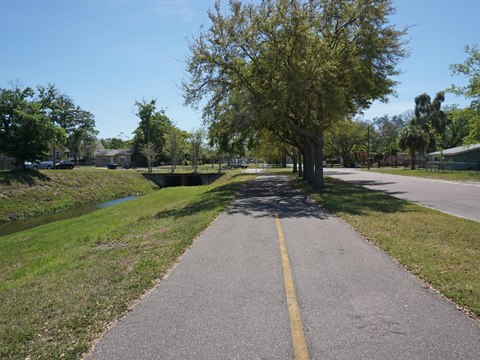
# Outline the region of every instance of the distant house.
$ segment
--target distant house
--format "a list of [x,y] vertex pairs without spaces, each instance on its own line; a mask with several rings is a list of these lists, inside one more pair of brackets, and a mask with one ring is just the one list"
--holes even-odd
[[[431,161],[444,161],[448,164],[449,163],[455,163],[459,164],[455,168],[461,169],[462,168],[469,169],[473,169],[477,170],[480,166],[480,144],[474,144],[470,145],[466,145],[457,147],[434,152],[427,154],[427,158]],[[454,168],[453,164],[449,168]]]
[[[57,146],[52,146],[49,151],[49,160],[51,160],[55,159],[55,161],[59,161],[63,159],[69,159],[70,155],[70,151],[69,149],[62,145],[55,145]],[[36,159],[32,159],[30,160],[34,160]]]
[[131,164],[131,150],[127,149],[106,149],[95,152],[95,161],[96,167],[106,167],[112,164],[116,164],[121,167],[127,164]]
[[105,148],[102,142],[98,139],[96,139],[95,142],[95,151],[97,152],[105,150]]
[[92,143],[90,143],[85,147],[83,148],[79,154],[77,154],[77,160],[78,160],[86,164],[90,162],[95,161],[95,157],[98,152],[105,150],[105,149],[102,143],[99,139],[95,139]]

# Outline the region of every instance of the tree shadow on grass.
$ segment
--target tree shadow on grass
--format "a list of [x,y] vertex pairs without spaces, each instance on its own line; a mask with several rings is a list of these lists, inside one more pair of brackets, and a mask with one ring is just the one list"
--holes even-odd
[[13,183],[18,183],[25,184],[30,186],[34,186],[37,181],[50,181],[50,178],[46,175],[38,171],[32,170],[13,170],[11,171],[0,172],[0,183],[9,186]]
[[410,206],[409,202],[405,200],[395,198],[383,192],[371,190],[361,186],[357,186],[353,184],[336,179],[330,178],[326,178],[326,186],[323,190],[316,192],[321,198],[322,204],[329,210],[333,212],[339,212],[354,215],[364,215],[376,212],[380,214],[385,213],[391,213],[413,211]]

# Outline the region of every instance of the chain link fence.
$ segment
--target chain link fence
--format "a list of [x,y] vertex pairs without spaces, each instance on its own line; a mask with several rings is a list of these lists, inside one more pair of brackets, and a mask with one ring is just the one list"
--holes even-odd
[[475,163],[463,162],[450,162],[434,161],[430,161],[425,163],[425,169],[428,171],[436,172],[459,171],[471,171],[480,174],[480,162]]

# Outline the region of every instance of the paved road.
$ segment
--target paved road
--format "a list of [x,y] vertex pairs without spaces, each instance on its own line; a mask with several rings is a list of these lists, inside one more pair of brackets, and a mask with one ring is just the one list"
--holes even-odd
[[196,242],[185,254],[176,268],[122,320],[108,332],[95,348],[89,359],[293,359],[294,354],[289,318],[289,307],[286,300],[278,234],[274,215],[278,214],[285,239],[307,346],[310,359],[478,359],[480,355],[480,325],[413,277],[389,257],[363,239],[342,221],[326,214],[305,199],[303,195],[290,189],[286,177],[262,175],[242,191],[238,198]]
[[365,171],[358,169],[334,168],[324,168],[325,175],[352,182],[365,187],[375,190],[379,190],[395,197],[412,201],[457,216],[473,220],[480,221],[480,183],[466,183],[427,179],[396,175],[377,173],[373,171]]

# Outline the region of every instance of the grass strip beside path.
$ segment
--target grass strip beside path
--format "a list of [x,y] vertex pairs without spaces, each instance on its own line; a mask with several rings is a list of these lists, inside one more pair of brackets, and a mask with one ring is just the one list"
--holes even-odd
[[424,169],[418,169],[414,170],[408,169],[395,169],[372,169],[371,172],[376,172],[388,174],[397,175],[416,177],[434,179],[452,181],[471,181],[480,182],[480,173],[476,171],[448,171],[444,172],[428,171]]
[[105,329],[107,324],[123,315],[133,303],[163,275],[192,242],[228,205],[243,182],[253,177],[236,171],[228,173],[211,185],[206,186],[166,188],[131,201],[98,211],[73,219],[61,221],[0,238],[0,358],[23,359],[78,359],[89,349],[92,343]]
[[364,237],[385,251],[400,262],[405,268],[425,281],[459,305],[467,309],[477,317],[480,317],[480,222],[459,218],[374,191],[332,178],[326,178],[326,188],[320,191],[316,191],[298,179],[293,180],[296,187],[300,187],[320,204],[343,219]]

